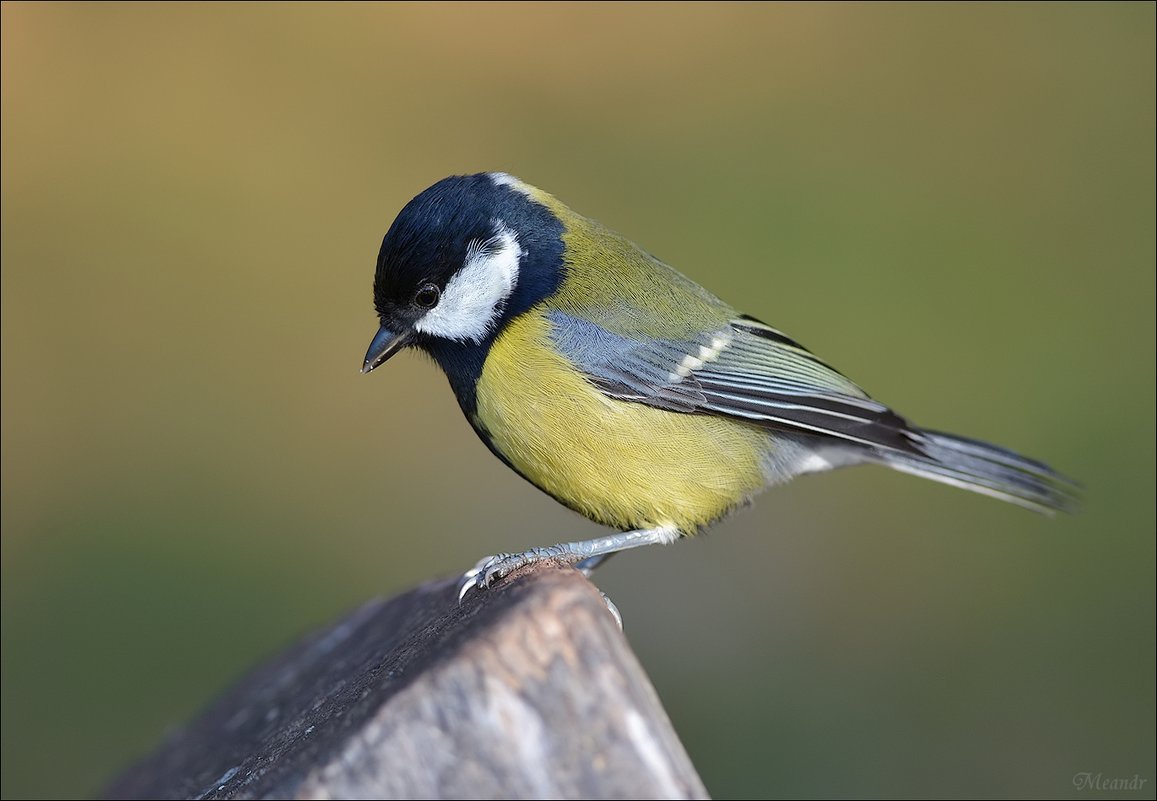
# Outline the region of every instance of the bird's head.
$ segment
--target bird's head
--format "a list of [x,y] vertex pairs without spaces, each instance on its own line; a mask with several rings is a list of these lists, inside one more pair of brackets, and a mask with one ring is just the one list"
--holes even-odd
[[419,346],[437,355],[440,349],[482,347],[511,319],[556,290],[563,274],[562,223],[537,197],[541,193],[502,172],[445,178],[413,198],[398,215],[383,239],[377,262],[374,285],[374,302],[381,326],[368,349],[362,370],[369,373],[405,346]]

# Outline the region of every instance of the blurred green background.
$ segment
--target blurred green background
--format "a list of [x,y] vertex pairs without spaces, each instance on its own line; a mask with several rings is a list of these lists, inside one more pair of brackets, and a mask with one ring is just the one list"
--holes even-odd
[[1052,520],[973,495],[874,468],[846,471],[777,489],[703,539],[619,557],[599,575],[710,791],[717,796],[1072,796],[1076,772],[1143,778],[1154,788],[1154,263],[1154,5],[904,5],[4,5],[2,26],[3,796],[88,796],[258,660],[369,597],[463,570],[483,554],[587,536],[597,530],[504,469],[471,433],[440,373],[417,356],[402,356],[368,379],[357,372],[375,322],[369,292],[382,232],[408,198],[445,174],[508,170],[619,230],[750,313],[780,326],[918,423],[994,441],[1049,461],[1088,487],[1081,515]]

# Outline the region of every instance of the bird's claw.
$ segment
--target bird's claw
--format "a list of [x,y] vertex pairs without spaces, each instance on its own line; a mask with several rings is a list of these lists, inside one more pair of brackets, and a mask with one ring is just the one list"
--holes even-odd
[[476,588],[485,589],[495,580],[510,572],[513,568],[500,573],[494,570],[506,560],[511,559],[513,555],[506,553],[501,553],[485,557],[464,573],[460,582],[458,597],[460,603],[471,590]]
[[545,560],[555,560],[562,559],[572,562],[578,561],[580,557],[574,554],[563,545],[536,548],[518,554],[502,553],[485,557],[463,575],[459,587],[459,602],[461,602],[472,589],[485,589],[516,570],[526,565]]
[[620,630],[624,629],[622,616],[617,607],[606,593],[599,591],[607,608],[611,615],[618,625]]
[[460,604],[464,599],[466,595],[469,591],[477,586],[476,575],[471,575],[471,571],[467,571],[460,581],[458,595],[458,600]]
[[[575,566],[589,578],[589,573],[583,569],[583,563],[570,551],[561,545],[543,548],[536,548],[519,554],[501,553],[483,558],[463,574],[459,586],[458,599],[460,604],[470,591],[476,589],[485,589],[514,571],[528,564],[548,559],[557,559],[570,557],[569,561],[578,562]],[[608,610],[620,628],[623,628],[622,616],[613,601],[604,593],[600,592]]]

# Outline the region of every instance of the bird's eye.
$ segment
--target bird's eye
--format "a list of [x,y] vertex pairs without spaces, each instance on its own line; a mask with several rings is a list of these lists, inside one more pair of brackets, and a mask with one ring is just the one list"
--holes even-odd
[[427,284],[418,289],[414,297],[414,303],[419,306],[428,309],[433,308],[439,302],[441,293],[439,288],[435,285],[431,284]]

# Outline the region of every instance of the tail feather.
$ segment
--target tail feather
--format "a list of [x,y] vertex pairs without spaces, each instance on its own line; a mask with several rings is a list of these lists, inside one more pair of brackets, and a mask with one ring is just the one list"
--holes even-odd
[[1023,457],[1011,451],[979,441],[933,431],[913,430],[910,436],[923,456],[885,449],[875,451],[879,461],[894,469],[1001,499],[1049,515],[1057,511],[1074,512],[1080,503],[1080,486],[1040,462]]

